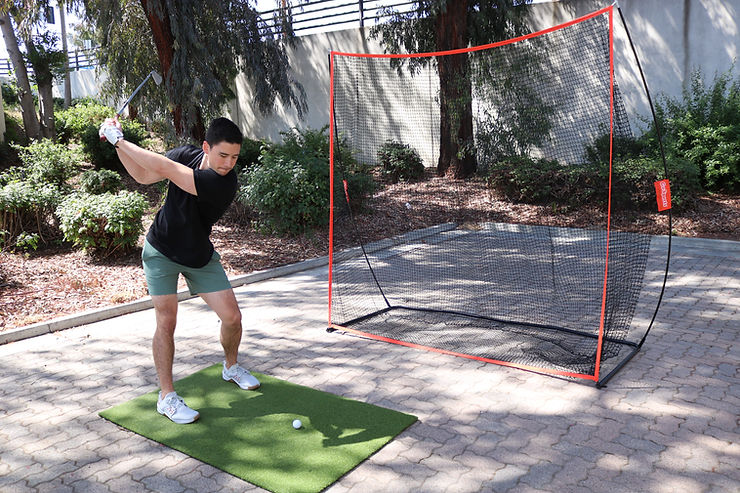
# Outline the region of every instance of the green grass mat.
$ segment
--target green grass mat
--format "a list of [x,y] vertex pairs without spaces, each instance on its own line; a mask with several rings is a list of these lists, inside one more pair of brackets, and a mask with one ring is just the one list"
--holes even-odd
[[[200,411],[200,419],[193,424],[176,425],[156,412],[157,392],[153,392],[101,412],[101,416],[127,429],[177,450],[263,488],[276,492],[315,492],[323,490],[383,446],[418,419],[414,416],[356,401],[255,373],[262,385],[257,391],[245,391],[221,379],[221,364],[200,371],[175,383],[175,389],[190,407]],[[294,419],[302,420],[303,428],[296,431],[291,425]]]

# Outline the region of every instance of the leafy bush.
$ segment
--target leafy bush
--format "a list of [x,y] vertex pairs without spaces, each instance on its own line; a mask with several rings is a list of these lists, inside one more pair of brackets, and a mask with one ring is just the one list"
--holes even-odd
[[[603,163],[591,163],[575,166],[562,166],[557,161],[537,160],[519,156],[496,163],[492,168],[488,177],[488,185],[512,201],[539,204],[555,204],[573,206],[589,204],[606,209],[609,197],[608,192],[609,173],[608,166]],[[613,210],[626,209],[656,209],[654,182],[664,178],[665,174],[662,159],[642,156],[613,162],[612,171],[612,206]],[[694,166],[686,160],[675,159],[668,161],[668,169],[671,182],[673,209],[677,211],[690,207],[701,190],[698,174]]]
[[15,147],[24,166],[12,167],[7,173],[12,179],[28,181],[38,185],[47,183],[62,188],[66,185],[66,181],[77,173],[79,157],[75,152],[60,144],[55,143],[47,138],[24,147],[20,146]]
[[[110,143],[100,140],[99,133],[99,128],[102,120],[88,124],[82,133],[81,140],[82,147],[85,152],[90,158],[91,162],[95,164],[96,168],[113,169],[123,169],[115,149]],[[135,120],[122,120],[122,125],[124,138],[128,141],[139,146],[147,136],[144,126]]]
[[[691,84],[685,89],[681,100],[664,97],[660,98],[656,105],[656,112],[668,154],[690,161],[696,166],[700,174],[702,185],[709,190],[740,191],[740,146],[737,141],[740,136],[740,76],[732,78],[732,67],[726,72],[715,76],[711,84],[706,85],[702,73],[698,70],[692,74]],[[646,137],[654,140],[656,134],[654,126]]]
[[[254,211],[261,226],[282,233],[296,233],[327,224],[329,213],[329,142],[326,126],[319,130],[282,132],[284,143],[274,145],[261,156],[259,165],[246,170],[242,177],[243,182],[236,199]],[[356,205],[360,205],[372,188],[372,179],[367,170],[353,159],[350,151],[344,142],[340,142],[336,149],[343,162],[350,196]],[[337,179],[337,193],[342,189],[341,180]]]
[[28,233],[24,231],[17,236],[15,240],[15,248],[19,250],[26,251],[32,250],[34,251],[38,249],[40,235],[36,233]]
[[[571,180],[578,180],[578,175],[571,175],[555,160],[540,159],[536,160],[525,156],[513,156],[491,164],[487,181],[489,187],[498,191],[511,201],[541,204],[559,200],[572,195]],[[587,180],[584,174],[582,179]]]
[[269,149],[269,143],[264,141],[245,138],[242,143],[238,159],[235,168],[237,173],[241,173],[245,169],[250,168],[257,164],[263,148]]
[[49,184],[38,185],[27,181],[11,181],[0,188],[0,230],[6,231],[9,236],[8,241],[12,240],[25,231],[40,233],[53,218],[53,211],[59,201],[60,195],[58,188]]
[[1,83],[1,87],[3,104],[6,108],[10,107],[14,107],[19,105],[18,94],[18,88],[15,80],[12,79],[6,82],[5,81]]
[[393,184],[401,180],[405,181],[416,180],[422,177],[424,172],[424,165],[417,151],[408,145],[393,141],[387,141],[381,147],[378,152],[378,158],[383,174],[390,179]]
[[22,119],[10,113],[5,112],[5,117],[6,129],[4,137],[6,142],[11,144],[26,145],[28,141],[23,125]]
[[78,100],[75,105],[71,106],[67,109],[55,113],[55,122],[58,139],[62,142],[67,142],[71,140],[81,140],[85,131],[90,124],[97,124],[98,128],[105,118],[114,116],[115,112],[114,108],[101,104],[89,99]]
[[[56,114],[56,125],[58,137],[61,142],[67,142],[71,140],[79,140],[84,151],[98,168],[113,169],[121,169],[122,166],[113,147],[109,143],[100,141],[98,130],[105,118],[114,117],[116,109],[106,106],[89,99],[78,100],[76,105]],[[134,120],[121,120],[121,122],[125,139],[139,146],[147,136],[146,130],[142,124]]]
[[86,250],[108,255],[119,249],[126,250],[134,247],[143,229],[141,219],[148,205],[144,196],[137,192],[121,191],[116,194],[107,193],[98,195],[80,193],[70,195],[61,202],[56,211],[65,240],[70,241]]
[[111,170],[104,169],[102,170],[87,170],[81,174],[79,182],[81,191],[91,194],[101,194],[109,192],[117,192],[121,187],[121,177],[119,173]]

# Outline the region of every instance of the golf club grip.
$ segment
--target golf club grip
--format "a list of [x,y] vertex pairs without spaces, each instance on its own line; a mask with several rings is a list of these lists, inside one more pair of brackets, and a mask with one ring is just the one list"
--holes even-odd
[[[100,137],[100,141],[103,142],[107,142],[107,137],[106,139],[105,135],[101,135]],[[114,119],[116,119],[120,118],[120,113],[116,113],[114,117]]]

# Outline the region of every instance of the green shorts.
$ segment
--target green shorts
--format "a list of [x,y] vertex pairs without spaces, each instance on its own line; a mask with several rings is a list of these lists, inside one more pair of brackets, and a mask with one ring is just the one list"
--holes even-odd
[[172,261],[153,247],[149,242],[145,240],[142,255],[142,262],[150,296],[177,294],[178,275],[182,273],[185,278],[191,294],[206,293],[231,289],[231,285],[225,272],[220,262],[220,255],[214,250],[211,260],[203,268],[193,268]]

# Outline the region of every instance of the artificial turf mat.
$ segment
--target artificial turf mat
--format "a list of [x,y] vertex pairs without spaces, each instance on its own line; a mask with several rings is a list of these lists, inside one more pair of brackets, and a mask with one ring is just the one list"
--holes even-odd
[[[214,365],[176,382],[175,389],[190,407],[200,412],[200,419],[193,424],[176,425],[156,412],[157,391],[153,392],[101,412],[101,416],[129,430],[184,453],[256,485],[274,492],[315,492],[323,490],[368,457],[417,420],[414,416],[297,385],[265,375],[254,373],[261,383],[260,390],[245,391],[221,378],[221,365]],[[302,420],[303,428],[296,430],[291,426],[294,419]]]

